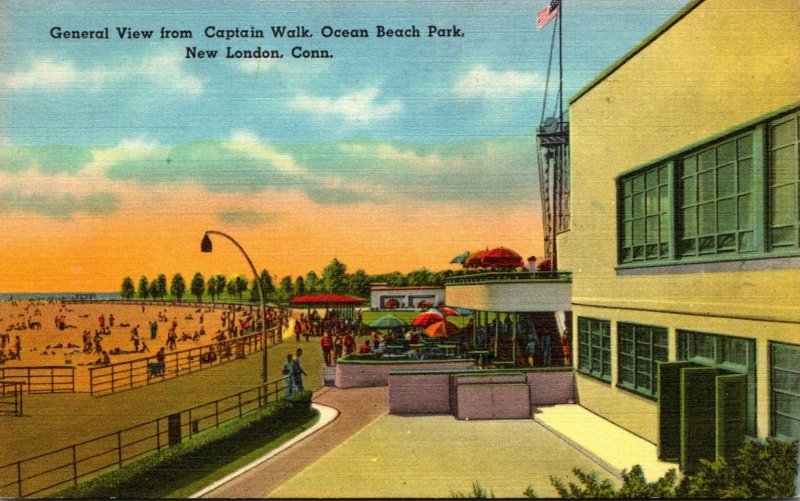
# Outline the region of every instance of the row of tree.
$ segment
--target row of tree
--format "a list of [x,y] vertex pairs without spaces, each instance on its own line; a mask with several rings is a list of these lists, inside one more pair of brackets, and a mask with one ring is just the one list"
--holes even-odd
[[[284,303],[296,295],[314,293],[341,293],[366,298],[370,295],[370,283],[385,283],[391,286],[442,286],[447,278],[465,273],[463,270],[444,270],[435,273],[424,268],[405,274],[398,272],[370,275],[361,269],[349,274],[345,264],[335,258],[324,268],[321,276],[312,270],[304,276],[284,276],[276,286],[271,276],[266,269],[262,269],[258,278],[265,296],[265,300]],[[256,301],[260,298],[256,280],[249,281],[246,277],[241,275],[230,277],[220,274],[212,274],[206,279],[202,273],[196,272],[189,284],[188,294],[200,301],[206,296],[215,301],[227,293],[227,298],[243,300],[245,294],[249,292],[249,300]],[[137,288],[130,277],[125,277],[122,283],[121,296],[126,299],[163,299],[169,296],[180,301],[187,295],[186,283],[181,273],[175,273],[167,290],[167,275],[161,274],[151,281],[144,276],[140,277]]]

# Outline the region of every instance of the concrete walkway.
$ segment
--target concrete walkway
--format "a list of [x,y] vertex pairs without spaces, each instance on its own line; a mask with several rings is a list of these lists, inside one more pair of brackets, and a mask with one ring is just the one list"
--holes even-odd
[[331,407],[339,411],[339,416],[326,426],[289,448],[271,457],[257,466],[218,487],[203,494],[204,498],[259,498],[276,489],[298,473],[304,470],[375,420],[388,412],[388,387],[362,388],[344,390],[325,387],[314,394],[314,403]]
[[660,461],[657,456],[657,446],[597,415],[577,404],[566,404],[538,408],[534,413],[534,419],[585,454],[619,478],[623,469],[630,470],[635,463],[641,465],[648,481],[662,477],[670,468],[678,469],[678,464]]

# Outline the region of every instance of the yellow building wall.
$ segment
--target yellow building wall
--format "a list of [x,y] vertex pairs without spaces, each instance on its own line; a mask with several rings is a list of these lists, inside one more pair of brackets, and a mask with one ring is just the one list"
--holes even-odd
[[[570,105],[571,179],[571,230],[559,236],[559,268],[573,271],[573,318],[588,316],[612,320],[612,375],[616,377],[616,320],[665,326],[670,331],[670,356],[675,357],[675,328],[755,338],[758,372],[758,434],[768,434],[768,366],[767,338],[800,344],[800,258],[783,270],[643,273],[635,276],[617,274],[617,233],[616,178],[627,170],[638,167],[747,122],[800,102],[800,2],[775,1],[706,0]],[[655,403],[609,385],[584,377],[577,377],[580,403],[652,441],[656,441]]]

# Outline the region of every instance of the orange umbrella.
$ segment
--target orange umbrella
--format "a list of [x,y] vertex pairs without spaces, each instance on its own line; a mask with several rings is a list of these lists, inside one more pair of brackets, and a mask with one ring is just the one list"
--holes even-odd
[[417,316],[411,323],[413,326],[420,327],[427,327],[437,322],[441,322],[443,318],[443,315],[437,311],[426,311]]
[[452,322],[446,321],[439,321],[428,326],[424,331],[429,337],[449,337],[459,333],[460,332],[460,328]]

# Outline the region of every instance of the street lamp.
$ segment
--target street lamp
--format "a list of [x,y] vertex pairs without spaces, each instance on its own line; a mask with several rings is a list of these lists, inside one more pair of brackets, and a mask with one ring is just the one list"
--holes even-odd
[[212,253],[212,242],[208,234],[218,235],[228,239],[241,251],[248,263],[254,275],[258,289],[261,308],[261,325],[263,345],[262,374],[262,379],[263,383],[268,383],[268,366],[267,345],[266,308],[263,287],[255,267],[251,259],[239,243],[229,235],[218,231],[207,230],[201,242],[201,253]]

